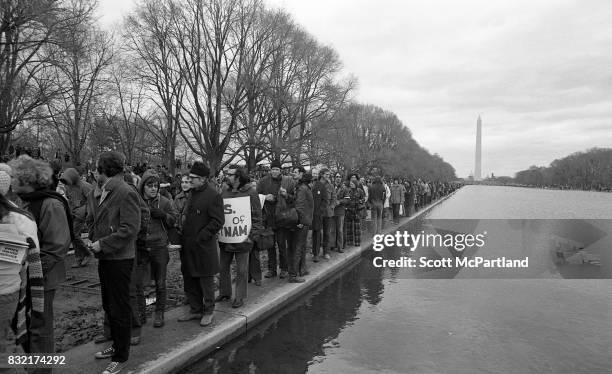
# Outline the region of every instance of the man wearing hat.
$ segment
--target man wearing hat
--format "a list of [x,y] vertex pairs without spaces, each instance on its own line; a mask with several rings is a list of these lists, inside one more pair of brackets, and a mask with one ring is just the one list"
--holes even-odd
[[276,246],[268,249],[268,273],[264,276],[268,278],[277,277],[277,266],[281,269],[280,278],[286,278],[288,275],[288,258],[287,254],[288,242],[290,238],[290,230],[287,228],[278,227],[275,221],[275,210],[278,199],[279,191],[292,195],[295,184],[292,177],[288,176],[282,176],[281,171],[282,166],[279,160],[274,160],[271,164],[271,169],[269,174],[260,180],[256,187],[259,194],[266,195],[264,206],[264,226],[267,228],[272,228],[275,234],[275,238],[278,249],[278,256]]
[[191,185],[191,197],[186,206],[182,218],[183,235],[181,241],[181,269],[184,281],[184,290],[191,310],[179,318],[180,323],[199,318],[201,326],[206,326],[212,323],[213,317],[215,296],[214,289],[214,277],[220,270],[217,238],[216,234],[223,228],[225,218],[221,194],[208,183],[209,169],[203,162],[195,162],[191,168],[189,174]]

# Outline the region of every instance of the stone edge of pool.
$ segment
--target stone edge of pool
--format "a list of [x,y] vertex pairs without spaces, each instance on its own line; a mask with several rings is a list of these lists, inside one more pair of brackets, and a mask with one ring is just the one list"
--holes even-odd
[[[164,374],[177,372],[196,362],[236,338],[241,336],[297,299],[315,288],[347,266],[360,258],[361,254],[372,246],[372,237],[362,241],[361,247],[353,247],[341,254],[335,253],[331,260],[320,262],[310,267],[310,273],[303,284],[291,284],[281,280],[257,289],[249,288],[250,294],[257,293],[250,297],[245,306],[237,311],[222,303],[217,303],[215,321],[212,327],[200,327],[196,320],[179,324],[176,320],[186,309],[178,308],[166,312],[166,326],[161,329],[154,329],[150,323],[142,327],[143,343],[131,348],[128,373]],[[66,373],[93,373],[98,368],[101,372],[109,360],[93,360],[93,353],[106,346],[91,342],[64,352],[68,365]],[[452,193],[431,204],[412,216],[401,220],[398,225],[394,225],[385,230],[385,233],[393,231],[430,210],[453,195]],[[166,342],[177,345],[164,348]],[[181,336],[185,336],[185,340],[181,340]]]

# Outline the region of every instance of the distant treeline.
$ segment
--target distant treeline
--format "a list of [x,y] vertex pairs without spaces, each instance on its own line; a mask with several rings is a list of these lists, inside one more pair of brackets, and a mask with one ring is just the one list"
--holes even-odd
[[612,190],[612,149],[608,148],[594,148],[584,152],[580,152],[574,153],[564,158],[553,161],[549,167],[542,167],[532,166],[528,169],[517,173],[514,182],[518,184],[537,186],[546,186],[560,188],[565,188],[589,190]]

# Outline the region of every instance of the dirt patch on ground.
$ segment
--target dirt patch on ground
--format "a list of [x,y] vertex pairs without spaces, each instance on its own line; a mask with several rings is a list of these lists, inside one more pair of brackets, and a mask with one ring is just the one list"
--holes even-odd
[[[98,278],[97,269],[97,260],[93,259],[86,267],[74,268],[69,267],[74,263],[74,259],[71,255],[66,258],[68,269],[67,280],[64,285],[57,293],[54,303],[56,351],[61,352],[66,351],[72,347],[86,343],[92,340],[103,331],[103,324],[104,314],[99,287],[86,287],[97,283]],[[183,283],[180,271],[180,264],[179,253],[173,249],[170,253],[170,261],[168,267],[167,283],[168,293],[167,310],[183,304]],[[148,305],[147,313],[148,317],[153,313],[154,305]],[[149,287],[150,296],[154,298],[154,289]],[[84,283],[78,285],[71,285],[80,281]]]
[[[66,259],[68,269],[67,280],[62,288],[57,291],[54,303],[56,351],[62,352],[79,345],[87,343],[103,332],[103,321],[104,315],[99,288],[88,288],[89,284],[94,286],[98,279],[97,268],[97,262],[94,258],[86,267],[78,268],[71,268],[75,258],[70,254]],[[184,305],[183,281],[180,269],[180,259],[178,251],[171,249],[167,275],[167,300],[166,311]],[[267,259],[267,252],[261,251],[260,256],[262,268],[266,269]],[[148,319],[154,314],[155,304],[147,305],[147,315]],[[150,287],[145,291],[149,299],[155,299],[154,287]],[[84,280],[88,281],[75,286],[70,285]],[[235,274],[235,267],[232,265],[232,278]]]

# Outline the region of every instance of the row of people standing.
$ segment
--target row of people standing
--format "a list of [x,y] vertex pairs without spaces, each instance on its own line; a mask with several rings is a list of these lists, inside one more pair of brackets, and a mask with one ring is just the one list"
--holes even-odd
[[[255,185],[244,168],[233,166],[227,171],[225,187],[221,189],[211,181],[209,168],[202,162],[195,162],[188,173],[181,178],[181,191],[173,200],[162,195],[162,178],[151,169],[138,178],[126,168],[124,156],[116,152],[104,152],[98,160],[91,185],[81,180],[74,169],[65,170],[59,179],[65,186],[66,199],[55,192],[54,174],[48,164],[23,156],[11,163],[12,169],[5,175],[14,176],[13,189],[27,211],[21,211],[7,199],[0,215],[13,216],[20,212],[38,228],[29,251],[31,282],[31,322],[23,339],[26,352],[53,352],[53,302],[56,288],[65,278],[65,257],[70,242],[74,244],[78,267],[86,265],[93,254],[98,258],[98,267],[107,331],[100,341],[112,341],[112,345],[96,353],[96,358],[112,359],[104,373],[119,373],[128,361],[130,344],[137,344],[140,338],[140,327],[145,321],[144,283],[150,270],[156,286],[156,306],[154,326],[163,327],[166,295],[166,272],[169,259],[168,246],[173,234],[180,245],[181,268],[189,311],[178,319],[182,322],[198,319],[203,327],[213,321],[215,303],[233,299],[232,306],[237,308],[244,304],[249,273],[253,273],[257,249],[268,249],[268,278],[279,276],[295,283],[303,282],[308,272],[306,249],[308,233],[312,231],[312,260],[329,259],[333,251],[342,252],[346,246],[360,246],[363,222],[367,204],[381,219],[386,200],[390,199],[395,218],[396,205],[418,200],[409,196],[402,201],[401,195],[410,193],[393,183],[390,189],[377,177],[370,186],[353,174],[346,180],[324,168],[314,176],[301,167],[294,167],[290,176],[282,176],[280,163],[273,162],[271,172]],[[249,196],[251,215],[251,230],[244,242],[235,244],[219,243],[217,235],[225,223],[223,199]],[[231,288],[230,265],[235,258],[238,266],[235,292]],[[36,292],[37,251],[43,280],[40,292]],[[90,246],[86,247],[80,238],[84,226],[88,227]],[[286,210],[295,210],[295,219],[286,220],[281,205]],[[220,274],[219,296],[215,297],[214,276]],[[266,231],[273,234],[272,246],[265,244]],[[258,195],[265,195],[263,210]]]

